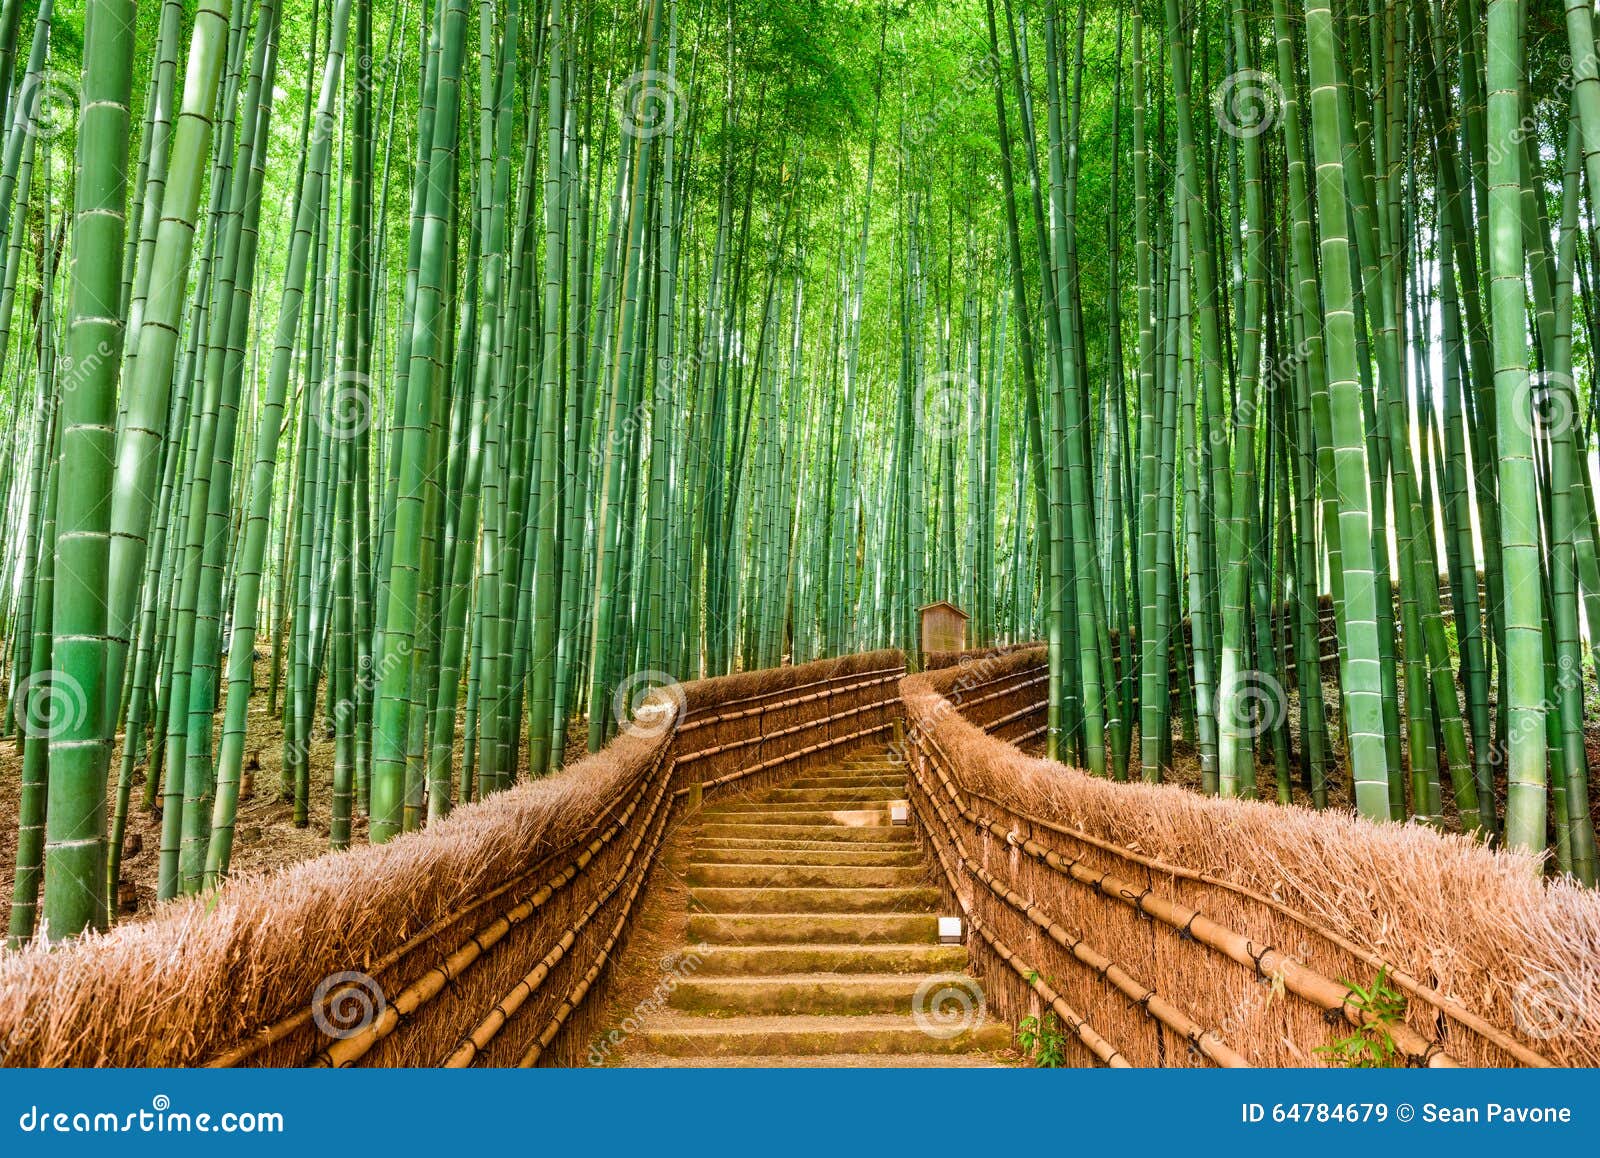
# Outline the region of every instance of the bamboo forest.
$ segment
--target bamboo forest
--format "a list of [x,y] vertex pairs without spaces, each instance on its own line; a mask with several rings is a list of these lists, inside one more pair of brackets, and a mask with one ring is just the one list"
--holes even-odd
[[[1045,1014],[1089,1064],[1307,1064],[1341,1016],[1403,1064],[1597,1064],[1600,980],[1554,963],[1600,951],[1593,765],[1600,761],[1600,24],[1588,0],[0,0],[0,889],[10,902],[0,993],[65,992],[64,978],[169,935],[180,956],[298,904],[295,928],[338,930],[351,967],[382,980],[390,1012],[350,1038],[288,1015],[341,960],[229,954],[263,989],[188,1026],[167,1062],[352,1064],[596,1063],[600,986],[661,899],[644,877],[683,816],[698,824],[686,921],[753,922],[778,974],[849,975],[796,956],[849,914],[958,912],[1013,1062],[1052,1065]],[[1232,882],[1227,904],[1296,910],[1333,938],[1288,972],[1293,1034],[1212,1009],[1207,970],[1270,976],[1262,956],[1210,931],[1213,963],[1168,969],[1113,937],[1094,949],[1095,903],[1156,927],[1147,879]],[[510,957],[449,1000],[496,1010],[450,1026],[404,954],[425,935],[452,983],[492,942],[442,953],[497,912]],[[22,1064],[144,1064],[113,1040],[64,1006],[14,1036]],[[1577,1013],[1530,1031],[1528,979],[1511,966],[1557,973]],[[847,986],[803,1009],[776,997],[753,1013],[890,1013]],[[676,1019],[732,1001],[709,969],[671,997]],[[645,1021],[649,1057],[694,1053],[698,1030]],[[822,824],[881,825],[879,843],[801,849]],[[1356,974],[1405,991],[1398,1021],[1350,998]],[[1290,942],[1192,891],[1184,902],[1287,954]],[[1062,975],[1104,958],[1083,981],[1136,999],[1114,1016]],[[1142,1051],[1151,1021],[1190,1041],[1190,1062]]]

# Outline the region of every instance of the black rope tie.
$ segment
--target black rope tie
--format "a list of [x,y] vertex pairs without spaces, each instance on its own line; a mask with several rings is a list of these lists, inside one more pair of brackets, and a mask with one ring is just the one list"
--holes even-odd
[[1148,921],[1153,919],[1150,913],[1146,911],[1144,904],[1146,898],[1153,895],[1153,890],[1147,887],[1136,894],[1126,890],[1121,893],[1122,898],[1131,902],[1140,918]]

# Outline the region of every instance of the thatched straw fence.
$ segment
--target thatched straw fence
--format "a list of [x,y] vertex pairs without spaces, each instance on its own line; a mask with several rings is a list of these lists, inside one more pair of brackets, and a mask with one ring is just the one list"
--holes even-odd
[[1346,814],[1204,797],[1179,787],[1113,783],[1026,756],[999,736],[1042,715],[1044,652],[1036,650],[980,658],[902,680],[907,732],[897,748],[910,767],[915,814],[970,927],[968,941],[994,1011],[1011,1020],[1053,1009],[1079,1062],[1165,1066],[1327,1064],[1319,1050],[1367,1019],[1344,981],[1368,986],[1383,968],[1408,1001],[1404,1021],[1386,1030],[1404,1061],[1416,1065],[1600,1065],[1600,897],[1573,884],[1544,881],[1535,860],[1413,825],[1375,825]]
[[0,957],[0,1063],[8,1065],[580,1065],[601,1013],[610,972],[666,831],[707,793],[754,787],[889,739],[899,723],[918,823],[970,928],[968,940],[994,1012],[1011,1019],[1054,1010],[1078,1061],[1116,1065],[1298,1065],[1328,1060],[1316,1051],[1366,1019],[1344,981],[1370,984],[1382,967],[1407,998],[1405,1022],[1386,1031],[1409,1064],[1600,1065],[1600,897],[1566,884],[1544,882],[1534,861],[1414,826],[1375,826],[1347,815],[1202,797],[1180,788],[1113,784],[1025,756],[1010,743],[1043,727],[1044,653],[1037,648],[955,658],[941,669],[904,679],[900,653],[884,652],[683,684],[603,751],[555,775],[466,807],[422,833],[230,882],[213,897],[177,901],[152,918],[53,952],[37,947]]
[[884,743],[899,711],[900,652],[875,653],[689,683],[657,697],[658,706],[604,749],[559,773],[469,805],[419,834],[229,881],[216,895],[173,902],[151,919],[51,952],[40,946],[0,957],[0,1064],[12,1066],[377,1065],[515,1065],[579,1063],[602,1014],[609,973],[667,828],[701,796],[737,779],[748,786],[834,757],[862,743]]

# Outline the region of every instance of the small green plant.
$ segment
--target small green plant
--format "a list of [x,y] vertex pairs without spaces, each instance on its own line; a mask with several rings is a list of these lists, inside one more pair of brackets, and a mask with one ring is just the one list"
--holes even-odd
[[1056,1014],[1052,1012],[1046,1014],[1043,1019],[1032,1016],[1023,1019],[1018,1026],[1017,1040],[1024,1053],[1036,1068],[1060,1068],[1066,1065],[1065,1052],[1066,1036],[1060,1027]]
[[1403,1065],[1402,1055],[1394,1039],[1392,1028],[1402,1020],[1406,1011],[1406,998],[1389,984],[1386,966],[1379,973],[1370,987],[1365,988],[1355,983],[1341,979],[1351,994],[1345,1003],[1366,1016],[1364,1023],[1347,1036],[1317,1048],[1316,1052],[1328,1058],[1330,1063],[1341,1068],[1395,1068]]

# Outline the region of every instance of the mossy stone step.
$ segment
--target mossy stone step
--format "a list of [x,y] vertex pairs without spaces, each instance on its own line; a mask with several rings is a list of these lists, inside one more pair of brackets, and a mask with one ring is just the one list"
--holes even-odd
[[896,786],[903,789],[908,782],[904,769],[886,770],[881,773],[859,772],[822,777],[807,777],[786,783],[783,787],[795,789],[825,789],[852,792],[858,789]]
[[927,870],[919,866],[885,867],[880,866],[838,865],[705,864],[691,863],[688,876],[690,885],[742,888],[853,888],[890,889],[924,884],[927,879]]
[[846,852],[910,854],[917,856],[920,864],[921,851],[914,840],[902,839],[890,829],[881,840],[851,838],[846,840],[784,837],[746,836],[719,836],[703,837],[696,846],[697,854],[710,851],[755,850],[795,852]]
[[690,888],[690,908],[708,912],[738,914],[779,913],[903,913],[933,912],[940,900],[940,891],[932,887],[730,887],[702,886]]
[[640,1044],[646,1051],[680,1057],[776,1056],[860,1054],[875,1055],[956,1054],[1008,1048],[1011,1036],[1005,1026],[992,1022],[981,1022],[964,1031],[943,1038],[925,1031],[911,1015],[884,1014],[856,1016],[831,1015],[702,1017],[678,1011],[650,1015],[639,1034]]
[[702,814],[702,823],[768,824],[861,827],[881,827],[891,825],[889,813],[886,808],[864,808],[856,805],[832,810],[823,810],[805,807],[794,808],[781,805],[725,805],[714,809],[706,809]]
[[762,1015],[911,1013],[924,978],[914,975],[882,974],[839,975],[825,972],[753,976],[696,976],[680,981],[669,996],[670,1007],[710,1015]]
[[967,967],[968,955],[966,947],[931,944],[844,944],[811,943],[788,945],[711,945],[700,951],[701,961],[695,976],[761,976],[775,974],[817,973],[851,974],[862,973],[928,975],[959,972]]
[[802,846],[794,848],[765,848],[762,842],[753,842],[754,847],[724,847],[700,848],[694,854],[693,865],[719,865],[764,866],[772,868],[812,866],[905,867],[920,866],[924,863],[919,849],[895,845],[882,852],[869,846],[849,845],[841,847],[819,848]]
[[927,913],[724,913],[703,911],[690,913],[687,930],[690,941],[717,944],[812,944],[937,943],[937,914]]
[[[715,1063],[720,1068],[962,1068],[1009,1068],[986,1053],[966,1054],[852,1054],[720,1056]],[[631,1053],[622,1058],[620,1065],[629,1068],[677,1068],[689,1064],[683,1058],[659,1054]]]
[[835,789],[831,787],[803,788],[788,787],[771,789],[761,794],[758,799],[773,803],[791,803],[814,802],[819,806],[833,805],[847,799],[861,802],[881,800],[886,801],[906,798],[906,784],[902,780],[896,783],[866,785],[854,788]]
[[853,826],[840,824],[835,825],[750,822],[743,818],[736,820],[710,819],[702,823],[701,833],[704,838],[760,838],[831,842],[914,843],[915,835],[908,826],[874,825]]

